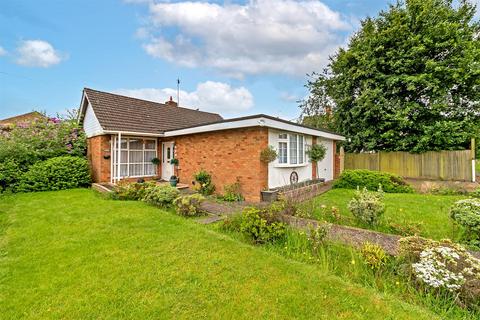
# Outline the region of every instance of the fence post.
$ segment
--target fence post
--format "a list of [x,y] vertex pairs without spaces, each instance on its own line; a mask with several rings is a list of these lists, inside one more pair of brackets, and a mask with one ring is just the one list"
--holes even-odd
[[471,153],[471,157],[472,165],[471,169],[472,175],[472,182],[475,182],[476,180],[476,151],[475,142],[475,138],[471,138],[471,147],[470,145]]

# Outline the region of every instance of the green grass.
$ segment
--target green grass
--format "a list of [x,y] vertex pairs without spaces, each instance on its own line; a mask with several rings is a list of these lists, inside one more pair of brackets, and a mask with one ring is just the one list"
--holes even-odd
[[[389,225],[393,223],[398,225],[419,224],[420,235],[437,240],[448,238],[457,240],[461,232],[453,223],[449,216],[449,208],[456,201],[466,197],[460,196],[426,195],[427,194],[384,193],[384,201],[386,205],[386,211],[381,220],[380,225],[375,229],[389,233],[396,233]],[[355,191],[344,189],[333,189],[325,193],[302,205],[302,209],[308,212],[313,212],[313,217],[320,220],[325,220],[332,221],[329,214],[332,206],[337,207],[342,218],[338,223],[352,226],[365,227],[357,223],[348,209],[348,203],[352,198]],[[327,206],[327,209],[322,209],[322,205]]]
[[251,246],[175,215],[137,202],[123,202],[102,199],[89,190],[66,191],[24,194],[0,198],[0,313],[3,319],[153,319],[172,318],[195,319],[199,318],[228,319],[285,319],[289,318],[320,319],[433,319],[439,318],[426,309],[405,303],[393,297],[342,280],[309,264],[286,258],[274,252]]

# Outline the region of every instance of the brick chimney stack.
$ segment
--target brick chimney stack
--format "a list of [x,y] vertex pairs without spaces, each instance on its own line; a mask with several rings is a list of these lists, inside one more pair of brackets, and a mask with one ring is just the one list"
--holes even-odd
[[167,101],[164,103],[168,106],[177,107],[178,103],[177,105],[177,102],[173,101],[172,97],[171,95],[169,101]]

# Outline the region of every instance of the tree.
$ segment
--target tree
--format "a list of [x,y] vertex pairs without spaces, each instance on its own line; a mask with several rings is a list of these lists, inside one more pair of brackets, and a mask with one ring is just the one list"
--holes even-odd
[[454,6],[451,0],[407,0],[390,6],[388,10],[380,12],[378,17],[363,20],[359,31],[353,35],[346,49],[341,49],[332,57],[326,70],[306,85],[310,90],[310,97],[301,106],[304,115],[311,116],[312,106],[333,106],[335,128],[348,138],[346,148],[351,151],[384,150],[398,150],[416,152],[465,148],[476,131],[480,119],[480,23],[474,20],[475,6],[464,0]]

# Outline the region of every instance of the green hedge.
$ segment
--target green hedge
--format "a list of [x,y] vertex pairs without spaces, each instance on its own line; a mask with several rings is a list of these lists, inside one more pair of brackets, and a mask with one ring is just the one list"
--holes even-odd
[[391,193],[413,193],[414,189],[409,185],[399,176],[389,173],[358,169],[360,170],[346,170],[340,175],[339,179],[334,182],[333,186],[334,188],[357,189],[357,187],[362,188],[366,188],[371,191],[376,191],[380,184],[384,192]]
[[18,191],[23,192],[59,190],[88,186],[91,182],[90,172],[88,162],[86,159],[80,157],[68,156],[61,156],[38,162],[31,166],[28,171],[24,174],[22,176],[18,186]]

